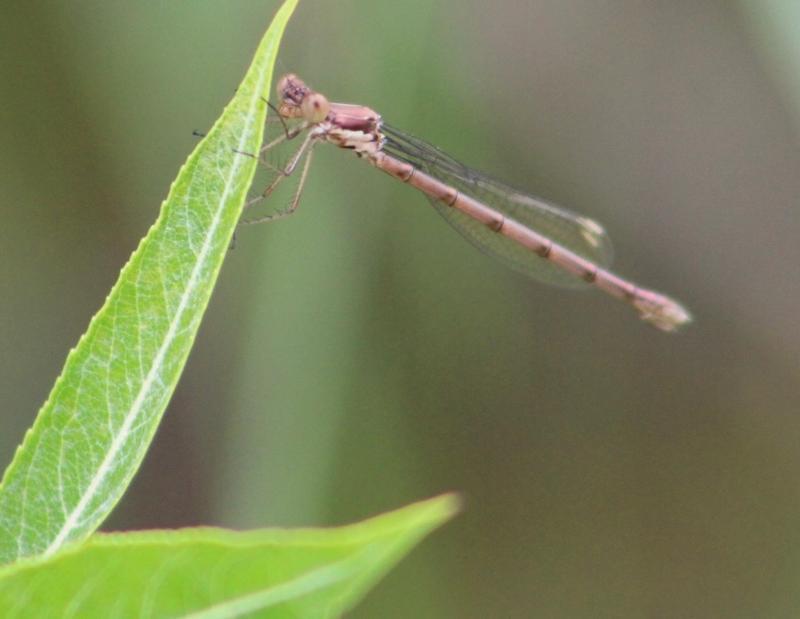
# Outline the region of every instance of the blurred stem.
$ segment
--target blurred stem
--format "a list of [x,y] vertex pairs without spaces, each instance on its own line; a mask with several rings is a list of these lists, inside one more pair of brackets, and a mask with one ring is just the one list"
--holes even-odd
[[795,0],[740,0],[743,13],[753,35],[757,50],[763,57],[766,69],[777,83],[792,116],[796,134],[800,138],[800,3]]

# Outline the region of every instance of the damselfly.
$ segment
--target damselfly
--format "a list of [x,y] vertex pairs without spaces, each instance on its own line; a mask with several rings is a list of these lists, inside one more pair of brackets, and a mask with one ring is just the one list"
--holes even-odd
[[274,168],[264,157],[274,146],[299,137],[299,146],[286,165],[259,196],[248,202],[248,206],[266,197],[280,181],[300,169],[298,187],[287,211],[246,221],[256,223],[290,214],[297,208],[315,145],[323,141],[352,151],[375,167],[423,192],[441,215],[470,242],[514,269],[546,283],[564,286],[590,285],[628,303],[637,310],[642,319],[664,331],[673,331],[692,320],[689,312],[679,303],[662,294],[645,289],[610,272],[611,245],[603,227],[594,220],[574,214],[540,199],[527,195],[460,163],[437,148],[384,123],[380,115],[368,107],[333,102],[311,89],[295,75],[289,74],[279,79],[277,115],[284,128],[283,134],[262,146],[257,158],[265,165]]

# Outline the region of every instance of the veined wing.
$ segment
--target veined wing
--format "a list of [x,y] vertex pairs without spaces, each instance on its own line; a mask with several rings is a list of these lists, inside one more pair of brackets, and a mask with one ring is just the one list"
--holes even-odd
[[[387,153],[404,161],[539,233],[604,268],[611,263],[613,255],[612,245],[602,226],[593,220],[567,211],[538,198],[527,195],[457,161],[436,147],[385,124],[381,128],[386,138],[384,149]],[[586,283],[504,236],[496,233],[463,213],[437,200],[428,198],[436,210],[463,236],[482,251],[495,257],[513,269],[545,283],[567,287],[585,287]]]

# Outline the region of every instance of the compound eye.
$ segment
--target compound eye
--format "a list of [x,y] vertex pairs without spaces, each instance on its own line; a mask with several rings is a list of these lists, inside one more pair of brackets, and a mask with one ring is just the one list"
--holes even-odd
[[277,83],[276,90],[278,95],[280,99],[284,99],[290,86],[296,78],[293,74],[286,74],[281,77]]
[[326,97],[318,93],[311,93],[304,98],[301,106],[303,115],[305,119],[312,123],[318,123],[323,121],[328,116],[330,109],[330,105]]

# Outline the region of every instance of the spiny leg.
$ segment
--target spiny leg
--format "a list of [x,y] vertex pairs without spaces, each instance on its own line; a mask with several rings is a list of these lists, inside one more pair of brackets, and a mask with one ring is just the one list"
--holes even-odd
[[274,171],[278,171],[278,176],[263,190],[261,194],[247,201],[243,207],[246,209],[268,197],[281,181],[292,174],[304,154],[310,149],[314,139],[313,133],[309,133],[305,138],[285,168],[281,169],[268,164],[259,158],[258,161],[264,166]]
[[[285,217],[294,213],[299,205],[302,191],[309,171],[313,153],[313,142],[308,142],[312,145],[308,148],[308,152],[299,179],[298,185],[293,198],[288,209],[264,216],[252,219],[243,220],[239,223],[246,224],[257,224],[276,220]],[[270,193],[279,180],[286,177],[280,175],[271,185],[269,189]]]
[[[266,104],[274,113],[273,119],[275,117],[279,120],[282,125],[287,139],[291,139],[290,134],[291,133],[288,127],[284,118],[281,114],[279,109],[275,107],[272,103],[263,97],[261,98]],[[268,122],[270,117],[267,118]]]
[[[247,201],[244,206],[245,209],[259,202],[269,196],[281,181],[292,173],[304,151],[308,146],[312,134],[309,134],[295,153],[287,166],[283,168],[274,165],[264,158],[263,154],[272,148],[295,137],[299,134],[299,131],[292,131],[279,136],[261,148],[258,155],[234,149],[236,153],[256,159],[261,166],[278,174],[267,186],[260,195]],[[296,129],[302,130],[306,128],[305,124]]]
[[263,159],[263,154],[279,144],[293,139],[305,130],[309,128],[309,124],[305,122],[290,130],[286,126],[282,118],[280,120],[284,127],[284,133],[261,147],[258,152],[259,159],[266,163]]
[[[285,170],[270,163],[263,155],[273,148],[296,137],[308,128],[309,124],[305,122],[290,130],[289,130],[282,117],[278,117],[278,119],[284,127],[284,133],[269,142],[261,147],[257,154],[233,149],[235,153],[254,158],[265,168],[283,175],[287,175]],[[267,124],[276,117],[272,116],[267,118]]]

